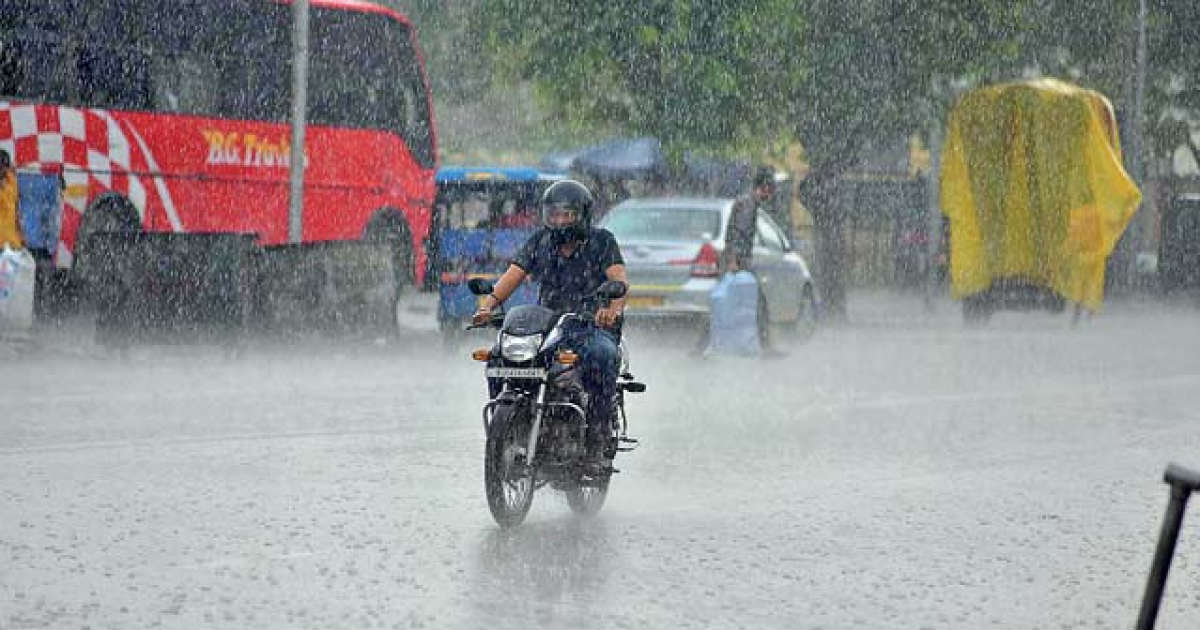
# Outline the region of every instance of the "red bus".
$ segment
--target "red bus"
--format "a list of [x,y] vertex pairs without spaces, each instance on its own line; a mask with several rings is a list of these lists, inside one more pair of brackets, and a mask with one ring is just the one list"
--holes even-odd
[[[264,247],[288,241],[288,174],[293,152],[290,146],[292,11],[286,0],[0,0],[0,148],[7,150],[19,172],[61,173],[63,188],[60,238],[50,255],[58,269],[71,270],[84,236],[96,230],[135,229],[150,232],[253,233]],[[422,244],[429,232],[437,156],[431,97],[414,28],[404,15],[361,0],[311,0],[303,237],[304,244],[382,238],[395,245],[398,282],[418,283],[425,266]]]

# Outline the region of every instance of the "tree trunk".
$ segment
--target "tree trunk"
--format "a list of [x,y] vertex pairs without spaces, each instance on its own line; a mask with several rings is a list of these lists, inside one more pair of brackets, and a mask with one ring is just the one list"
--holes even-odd
[[823,298],[824,314],[832,320],[845,320],[847,312],[846,305],[844,232],[842,228],[843,214],[838,206],[837,191],[838,178],[834,175],[813,173],[801,185],[801,197],[813,218],[816,235],[816,250],[815,273],[818,287]]

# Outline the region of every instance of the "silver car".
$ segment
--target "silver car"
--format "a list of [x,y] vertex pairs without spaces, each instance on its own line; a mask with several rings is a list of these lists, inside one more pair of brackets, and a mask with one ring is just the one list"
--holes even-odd
[[[626,314],[629,319],[685,319],[706,320],[709,310],[709,294],[719,280],[718,265],[724,245],[725,231],[734,201],[729,199],[671,197],[629,199],[612,208],[598,224],[615,235],[626,262],[630,288],[626,303]],[[806,261],[795,251],[778,225],[763,212],[758,215],[752,267],[761,284],[767,319],[770,323],[794,326],[807,336],[815,329],[818,303],[818,295]]]

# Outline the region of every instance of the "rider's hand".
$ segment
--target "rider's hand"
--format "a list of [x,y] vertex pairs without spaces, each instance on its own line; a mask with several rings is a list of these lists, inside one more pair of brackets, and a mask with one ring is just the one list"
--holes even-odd
[[472,323],[475,325],[482,325],[490,322],[492,315],[492,309],[485,307],[481,307],[472,315]]
[[485,299],[480,305],[472,317],[472,323],[475,325],[483,325],[489,323],[492,317],[492,308]]
[[597,324],[603,327],[614,327],[622,313],[622,308],[611,306],[607,306],[599,309],[596,313],[595,320]]

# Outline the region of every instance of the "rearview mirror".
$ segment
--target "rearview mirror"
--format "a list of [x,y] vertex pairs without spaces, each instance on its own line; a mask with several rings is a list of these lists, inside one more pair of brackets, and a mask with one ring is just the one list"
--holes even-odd
[[468,279],[468,287],[471,293],[475,295],[487,295],[493,293],[494,287],[493,283],[489,280],[482,278],[477,277]]
[[626,283],[618,280],[608,280],[601,285],[597,290],[597,295],[602,298],[607,299],[617,299],[622,297],[626,294],[628,287]]

